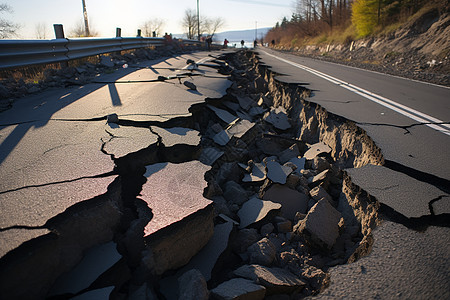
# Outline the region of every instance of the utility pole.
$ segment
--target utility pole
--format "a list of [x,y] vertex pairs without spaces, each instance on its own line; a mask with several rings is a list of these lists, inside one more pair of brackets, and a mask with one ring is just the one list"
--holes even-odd
[[82,0],[83,12],[84,19],[85,31],[85,36],[88,37],[90,36],[90,34],[88,22],[87,12],[86,7],[85,0]]
[[198,39],[200,42],[200,25],[199,10],[199,0],[197,0],[197,19],[198,35]]

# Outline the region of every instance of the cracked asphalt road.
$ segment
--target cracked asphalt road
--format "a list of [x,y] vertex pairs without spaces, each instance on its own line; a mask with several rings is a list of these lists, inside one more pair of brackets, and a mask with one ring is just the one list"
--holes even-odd
[[[108,125],[105,116],[115,113],[122,119],[137,121],[148,121],[163,122],[178,116],[189,116],[188,110],[191,105],[204,102],[207,97],[222,97],[231,83],[214,68],[204,66],[196,73],[200,76],[182,78],[182,81],[188,80],[198,86],[196,91],[189,90],[177,80],[153,81],[160,76],[167,76],[190,72],[185,70],[187,60],[191,59],[196,62],[207,62],[214,59],[208,55],[218,55],[214,52],[197,52],[160,60],[143,62],[136,66],[118,70],[110,74],[103,74],[97,78],[95,82],[114,82],[119,81],[124,83],[92,83],[78,87],[50,89],[38,94],[19,99],[11,110],[0,113],[0,258],[26,241],[48,233],[45,225],[46,221],[62,213],[71,206],[105,193],[109,184],[118,176],[113,172],[114,162],[108,154],[112,152],[119,157],[146,147],[158,138],[148,129],[138,128],[121,131]],[[125,138],[129,134],[142,136],[140,139]],[[141,131],[147,131],[148,141],[143,140]],[[122,138],[112,139],[111,132]]]
[[[448,219],[450,215],[450,125],[450,88],[437,86],[297,56],[281,53],[268,49],[259,49],[258,53],[262,61],[278,74],[277,80],[290,83],[299,83],[312,90],[311,97],[306,100],[323,106],[327,111],[352,121],[367,132],[381,150],[385,160],[384,166],[368,166],[347,170],[353,182],[373,196],[381,203],[382,223],[374,232],[374,247],[370,254],[354,263],[335,267],[330,270],[332,284],[317,298],[324,299],[442,299],[450,297],[450,255]],[[357,88],[342,88],[342,81],[346,82],[346,87],[352,85],[398,103],[397,108],[403,105],[439,120],[435,122],[420,122],[369,99],[366,92],[360,94]],[[437,124],[438,129],[429,127],[430,123]],[[416,119],[419,114],[415,112],[410,115]]]

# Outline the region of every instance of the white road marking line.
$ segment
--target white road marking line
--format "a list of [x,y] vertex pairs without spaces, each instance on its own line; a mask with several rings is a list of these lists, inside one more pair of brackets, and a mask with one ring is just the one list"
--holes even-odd
[[[443,123],[443,121],[411,108],[379,95],[359,87],[343,81],[337,78],[300,64],[284,59],[264,51],[260,51],[270,56],[293,66],[304,70],[353,92],[369,100],[377,103],[412,119],[421,123]],[[450,136],[450,124],[423,124],[431,128]]]

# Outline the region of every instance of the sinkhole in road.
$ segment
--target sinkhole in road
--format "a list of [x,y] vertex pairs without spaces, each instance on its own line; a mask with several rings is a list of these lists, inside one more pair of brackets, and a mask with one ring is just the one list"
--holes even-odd
[[[255,52],[241,51],[217,57],[214,61],[221,73],[229,75],[233,83],[225,96],[190,106],[188,117],[175,117],[163,122],[129,120],[119,117],[117,126],[148,129],[156,140],[147,147],[120,157],[107,151],[109,143],[119,138],[110,132],[100,151],[114,159],[116,179],[109,185],[107,193],[81,203],[46,223],[51,233],[44,238],[31,241],[10,255],[3,269],[26,280],[22,270],[48,268],[41,278],[20,292],[56,299],[68,299],[80,295],[105,295],[115,299],[129,297],[168,299],[183,298],[195,290],[197,299],[211,295],[220,298],[226,290],[233,293],[233,286],[248,287],[249,281],[255,284],[258,297],[282,295],[296,299],[318,294],[330,284],[329,267],[353,262],[370,252],[373,242],[372,231],[380,221],[378,201],[352,182],[351,178],[343,169],[351,167],[361,167],[368,164],[381,165],[385,163],[381,151],[363,130],[350,121],[329,113],[318,105],[305,101],[310,91],[300,85],[281,83],[267,66],[261,65]],[[69,275],[59,276],[76,266],[84,254],[98,265],[109,258],[97,276],[83,286],[60,289],[69,281],[78,281]],[[168,145],[160,128],[186,128],[200,133],[199,144],[179,143]],[[161,193],[170,213],[182,206],[183,217],[171,216],[163,229],[152,231],[150,224],[160,217],[157,210],[146,197],[160,199]],[[2,276],[3,287],[10,280]],[[56,263],[49,263],[55,256],[60,260]],[[175,181],[170,178],[175,173],[179,174]],[[94,249],[92,254],[86,254],[88,249]],[[186,196],[196,194],[195,199]]]

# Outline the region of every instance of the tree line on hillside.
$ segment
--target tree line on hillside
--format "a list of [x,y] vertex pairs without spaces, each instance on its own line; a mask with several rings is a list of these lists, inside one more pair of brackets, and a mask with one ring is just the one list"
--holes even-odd
[[[267,34],[265,40],[283,44],[290,44],[294,46],[300,41],[306,38],[312,38],[335,31],[339,31],[343,32],[350,27],[353,28],[347,37],[348,40],[358,37],[365,37],[391,24],[404,20],[416,12],[429,1],[421,0],[297,0],[295,3],[295,10],[289,21],[285,16],[282,21],[277,23]],[[433,0],[430,2],[448,2],[448,0]]]

